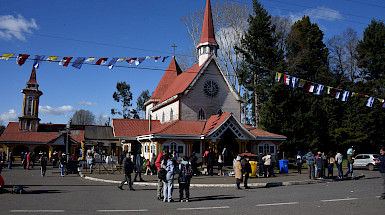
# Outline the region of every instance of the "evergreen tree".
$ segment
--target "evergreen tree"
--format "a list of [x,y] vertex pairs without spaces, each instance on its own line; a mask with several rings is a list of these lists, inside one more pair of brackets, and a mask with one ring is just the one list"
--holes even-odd
[[253,125],[258,125],[260,117],[260,110],[264,103],[268,100],[267,93],[273,80],[273,72],[278,70],[282,61],[282,50],[277,47],[278,40],[275,31],[276,26],[272,22],[272,18],[257,0],[253,0],[253,14],[248,18],[249,27],[242,40],[239,46],[235,47],[236,51],[242,55],[243,59],[240,70],[238,71],[239,81],[245,90],[248,98],[251,105],[252,116],[251,121]]
[[121,111],[116,109],[111,109],[111,114],[114,115],[119,114],[117,115],[122,115],[124,119],[128,119],[133,117],[135,118],[139,118],[138,114],[137,114],[136,110],[128,108],[132,106],[131,102],[132,100],[132,94],[130,90],[130,85],[128,84],[124,81],[125,82],[118,82],[116,86],[117,91],[113,93],[113,98],[116,102],[120,102],[122,106],[123,109]]
[[143,115],[145,114],[146,110],[146,105],[145,107],[144,103],[149,100],[151,96],[148,90],[144,90],[137,99],[136,105],[137,103],[137,107],[136,109],[137,113],[142,113],[144,112],[144,114],[142,114],[140,114],[144,116],[141,118],[145,118],[145,116]]

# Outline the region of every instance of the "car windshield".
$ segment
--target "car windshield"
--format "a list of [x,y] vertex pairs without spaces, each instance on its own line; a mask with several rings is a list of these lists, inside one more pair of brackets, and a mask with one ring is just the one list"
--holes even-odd
[[374,154],[373,156],[374,158],[378,158],[380,156],[378,154]]

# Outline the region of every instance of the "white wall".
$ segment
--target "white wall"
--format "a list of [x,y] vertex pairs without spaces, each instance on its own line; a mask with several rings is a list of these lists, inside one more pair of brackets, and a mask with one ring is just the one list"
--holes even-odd
[[[171,109],[173,113],[173,119],[172,121],[178,120],[179,112],[179,101],[176,101],[172,103],[159,109],[152,112],[152,119],[155,120],[157,120],[156,119],[161,121],[161,123],[169,122],[171,121],[170,119]],[[163,112],[165,116],[164,119],[165,119],[164,122],[162,118]]]

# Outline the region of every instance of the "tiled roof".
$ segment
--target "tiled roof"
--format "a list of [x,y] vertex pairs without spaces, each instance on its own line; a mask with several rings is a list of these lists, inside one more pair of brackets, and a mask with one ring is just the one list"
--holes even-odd
[[30,80],[26,83],[29,84],[37,84],[36,77],[36,71],[34,66],[31,73]]
[[202,131],[204,127],[205,123],[204,121],[181,121],[177,120],[172,122],[166,123],[151,131],[146,134],[161,134],[180,135],[201,135]]
[[248,131],[257,137],[271,137],[282,138],[286,138],[286,136],[272,133],[265,131],[261,129],[250,126],[251,125],[242,124]]
[[[116,137],[134,137],[148,133],[149,129],[149,122],[148,120],[140,119],[113,119],[113,125],[114,133]],[[152,119],[151,124],[152,129],[155,129],[161,125],[159,120],[153,120]]]
[[[17,122],[10,122],[0,137],[0,142],[27,142],[42,143],[46,143],[60,136],[60,133],[56,131],[52,132],[44,132],[20,131],[19,128],[19,123]],[[80,143],[82,141],[84,141],[84,130],[75,130],[71,131],[71,138],[76,141]],[[50,124],[42,124],[46,127],[49,127]],[[54,125],[52,126],[56,126],[58,125]]]
[[214,28],[212,14],[211,9],[211,5],[210,0],[207,0],[206,3],[206,7],[205,11],[204,18],[201,35],[201,39],[199,43],[204,43],[208,42],[211,43],[217,43],[215,39]]
[[231,112],[227,113],[225,113],[211,116],[208,120],[205,127],[204,131],[202,133],[203,135],[207,135],[208,134],[224,122],[231,114]]
[[165,72],[163,76],[152,95],[150,99],[161,99],[161,98],[163,95],[176,79],[178,75],[182,73],[182,71],[179,66],[174,57],[173,58],[169,66]]

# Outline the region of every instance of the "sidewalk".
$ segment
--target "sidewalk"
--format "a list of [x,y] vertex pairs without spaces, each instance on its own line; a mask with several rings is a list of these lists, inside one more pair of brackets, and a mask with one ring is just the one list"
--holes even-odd
[[[276,177],[266,178],[249,178],[248,182],[248,186],[253,187],[268,187],[281,186],[298,185],[311,184],[333,182],[333,179],[309,180],[308,175],[307,169],[303,169],[302,174],[298,174],[296,170],[289,170],[289,173],[285,174],[276,174]],[[235,180],[234,176],[208,176],[202,175],[204,176],[194,176],[191,180],[190,187],[198,187],[202,188],[209,187],[215,188],[222,187],[224,188],[229,187],[236,187]],[[108,183],[112,183],[119,184],[123,178],[123,173],[116,172],[113,174],[96,174],[98,173],[89,174],[88,170],[80,170],[80,176],[88,180],[103,182]],[[142,174],[142,178],[146,181],[144,182],[134,182],[134,186],[157,186],[157,175],[146,175]],[[174,186],[178,187],[177,179],[175,176]],[[334,176],[339,174],[335,171],[334,171]],[[135,173],[131,175],[133,181]],[[139,177],[136,179],[139,180]],[[243,182],[241,185],[243,186]]]

